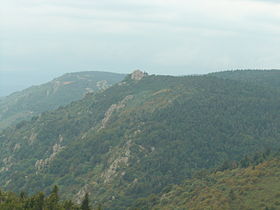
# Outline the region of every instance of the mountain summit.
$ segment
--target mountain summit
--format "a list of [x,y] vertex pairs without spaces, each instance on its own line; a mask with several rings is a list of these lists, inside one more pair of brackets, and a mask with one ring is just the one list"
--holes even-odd
[[140,70],[135,70],[131,75],[131,79],[134,80],[140,80],[144,78],[142,77],[148,76],[148,74]]

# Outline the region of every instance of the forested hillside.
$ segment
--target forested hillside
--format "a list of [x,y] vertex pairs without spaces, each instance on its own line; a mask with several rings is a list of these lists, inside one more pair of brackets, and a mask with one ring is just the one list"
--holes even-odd
[[280,70],[235,70],[233,71],[226,71],[222,72],[210,73],[209,75],[215,76],[221,78],[233,80],[238,80],[238,81],[254,83],[256,85],[269,87],[276,88],[280,89],[280,79],[279,81],[280,74]]
[[[90,198],[93,204],[102,203],[105,209],[124,209],[134,205],[136,200],[160,193],[169,185],[180,183],[202,169],[210,169],[221,164],[226,160],[240,160],[246,155],[269,148],[280,148],[280,93],[278,89],[254,84],[249,82],[219,78],[212,75],[177,77],[148,75],[137,73],[128,76],[121,82],[98,94],[89,94],[83,99],[69,105],[33,118],[30,122],[23,122],[2,132],[0,138],[0,185],[7,190],[34,192],[43,191],[47,193],[51,191],[53,184],[58,185],[64,198],[73,198],[73,202],[80,202],[86,193],[90,193]],[[273,73],[268,70],[267,74]]]
[[98,90],[103,90],[120,81],[125,77],[125,75],[105,72],[80,72],[76,73],[69,73],[57,78],[52,81],[42,85],[37,86],[33,86],[22,91],[17,92],[0,99],[0,130],[23,120],[31,119],[31,117],[39,114],[45,111],[52,110],[68,104],[73,101],[81,99],[86,93],[100,91]]
[[43,192],[39,192],[31,196],[27,195],[24,191],[17,194],[12,192],[6,192],[0,190],[0,209],[3,210],[102,210],[101,203],[94,207],[91,206],[90,201],[87,193],[85,196],[80,205],[75,204],[70,200],[60,200],[60,196],[58,187],[54,186],[50,194],[46,196]]
[[269,154],[260,152],[251,157],[247,157],[238,163],[233,161],[228,169],[218,170],[209,174],[205,171],[199,174],[194,178],[187,180],[180,185],[172,186],[159,196],[154,195],[148,198],[137,201],[135,206],[139,206],[138,209],[150,209],[159,210],[182,209],[193,210],[210,209],[220,210],[231,209],[239,210],[260,209],[280,209],[280,183],[279,179],[280,173],[280,157],[279,152],[271,157]]

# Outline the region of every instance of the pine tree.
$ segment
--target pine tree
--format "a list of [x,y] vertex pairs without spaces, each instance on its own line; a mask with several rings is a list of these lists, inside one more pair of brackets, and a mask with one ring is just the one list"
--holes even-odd
[[58,203],[59,199],[58,194],[58,187],[56,184],[53,188],[52,192],[51,193],[52,198],[55,203]]
[[53,188],[53,189],[51,193],[47,199],[47,209],[53,210],[57,209],[58,205],[59,198],[58,195],[58,187],[55,185]]
[[86,193],[81,205],[81,210],[90,210],[89,201],[88,193]]
[[27,198],[27,196],[26,192],[22,192],[24,191],[20,192],[20,199],[23,200]]
[[100,203],[97,208],[97,210],[102,210],[102,207]]
[[35,200],[34,206],[35,208],[33,209],[39,210],[43,210],[44,204],[44,193],[41,192],[39,193],[34,196]]

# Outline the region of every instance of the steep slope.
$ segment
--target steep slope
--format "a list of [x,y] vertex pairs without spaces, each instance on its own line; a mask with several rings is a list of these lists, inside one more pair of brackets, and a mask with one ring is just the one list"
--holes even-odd
[[163,193],[159,198],[155,196],[150,198],[150,199],[139,201],[138,205],[142,206],[138,209],[146,209],[142,207],[146,205],[151,209],[158,209],[163,210],[178,209],[199,210],[203,209],[228,210],[232,209],[237,210],[262,209],[280,209],[280,183],[279,179],[280,171],[280,160],[279,157],[245,168],[237,168],[229,170],[221,171],[204,176],[200,178],[195,178],[187,180],[182,184],[173,187],[167,192]]
[[122,80],[126,75],[121,74],[102,72],[79,72],[77,73],[69,73],[57,78],[52,81],[42,85],[34,86],[19,92],[17,92],[6,97],[0,99],[0,129],[2,129],[23,120],[29,119],[34,116],[45,111],[52,110],[65,105],[73,101],[81,99],[86,93],[102,90]]
[[279,92],[243,82],[220,79],[212,76],[193,76],[183,77],[134,75],[127,77],[123,82],[119,83],[99,94],[87,95],[84,99],[52,112],[45,113],[29,122],[25,122],[4,131],[0,137],[0,186],[16,191],[26,191],[33,192],[42,190],[50,191],[52,185],[57,184],[67,198],[74,197],[78,202],[84,195],[88,191],[93,201],[103,203],[106,209],[124,209],[132,204],[136,199],[161,192],[163,188],[170,184],[180,183],[198,169],[215,167],[226,159],[238,159],[249,153],[268,147],[280,147],[280,96]]

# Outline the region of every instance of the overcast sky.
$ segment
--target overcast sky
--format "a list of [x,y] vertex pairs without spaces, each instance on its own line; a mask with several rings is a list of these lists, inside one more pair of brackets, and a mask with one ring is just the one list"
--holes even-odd
[[46,75],[41,80],[60,75],[66,72],[95,70],[128,73],[135,69],[141,69],[150,73],[179,75],[186,74],[197,74],[230,69],[280,69],[280,0],[164,0],[0,0],[1,4],[0,11],[0,75],[3,79],[7,75]]

